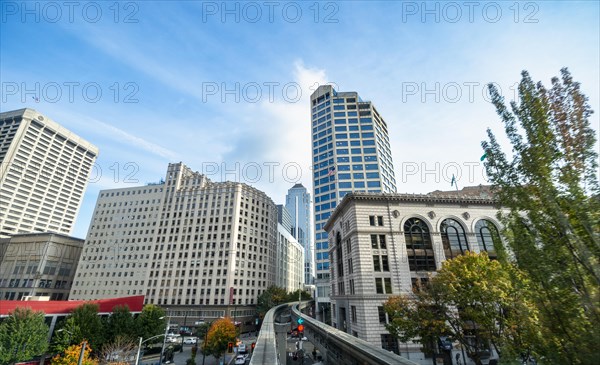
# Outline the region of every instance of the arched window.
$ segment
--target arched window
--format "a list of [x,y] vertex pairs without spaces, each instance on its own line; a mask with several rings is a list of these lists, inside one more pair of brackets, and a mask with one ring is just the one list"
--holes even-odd
[[482,219],[478,221],[475,225],[476,236],[480,251],[486,251],[490,259],[496,259],[497,257],[494,244],[500,244],[500,238],[497,227],[489,220]]
[[465,250],[468,250],[467,240],[464,228],[460,224],[460,223],[453,219],[445,219],[441,224],[440,230],[444,249],[446,257],[446,259],[451,259],[459,255],[464,253]]
[[420,218],[409,218],[404,225],[404,232],[408,257],[409,267],[411,271],[435,271],[436,269],[434,254],[432,247],[432,241],[428,226]]

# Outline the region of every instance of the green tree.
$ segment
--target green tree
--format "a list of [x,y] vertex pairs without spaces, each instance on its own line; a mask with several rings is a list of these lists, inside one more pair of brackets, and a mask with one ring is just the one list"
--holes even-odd
[[285,289],[275,286],[271,286],[258,296],[257,305],[257,311],[262,319],[269,309],[275,306],[288,302],[289,299]]
[[499,92],[493,85],[489,86],[492,101],[502,121],[512,148],[510,157],[503,151],[494,134],[488,129],[488,141],[481,142],[487,156],[486,171],[501,205],[509,211],[498,216],[502,221],[509,252],[505,259],[512,261],[531,278],[535,291],[535,301],[540,313],[540,327],[544,341],[539,350],[551,363],[574,364],[591,364],[597,361],[600,338],[600,189],[598,179],[598,161],[595,132],[590,126],[591,109],[578,83],[574,82],[567,69],[561,69],[561,78],[552,78],[552,88],[546,89],[541,82],[535,84],[525,70],[518,88],[519,99],[507,106]]
[[433,309],[434,306],[433,299],[428,296],[426,292],[418,292],[414,298],[406,296],[392,296],[384,304],[384,310],[389,314],[390,322],[386,327],[393,336],[404,342],[414,341],[423,345],[422,351],[431,356],[434,364],[436,363],[435,359],[432,355],[438,337],[444,335],[448,330],[443,317],[437,315]]
[[[137,331],[137,336],[147,339],[162,334],[164,334],[167,323],[166,314],[162,308],[153,304],[146,304],[143,308],[141,313],[135,320],[135,327]],[[164,341],[160,337],[145,343],[146,346]]]
[[101,348],[104,341],[104,325],[98,313],[99,308],[98,304],[86,303],[77,307],[76,307],[68,317],[72,318],[74,328],[78,328],[73,334],[73,341],[81,342],[86,339],[91,348],[97,349]]
[[49,329],[44,320],[44,312],[34,312],[31,308],[25,307],[21,307],[15,309],[0,325],[0,363],[5,364],[20,361],[29,360],[36,356],[44,354],[48,346],[47,338],[49,333]]
[[236,343],[236,328],[233,323],[231,318],[226,317],[226,318],[219,319],[213,322],[207,334],[207,338],[202,348],[203,353],[206,355],[213,355],[217,360],[224,354],[227,348],[229,342]]
[[201,338],[203,339],[206,335],[211,326],[211,323],[209,322],[205,322],[198,326],[197,326],[194,332],[194,335],[199,338]]
[[73,316],[69,316],[63,320],[64,321],[59,322],[55,328],[50,346],[50,349],[53,354],[58,353],[64,353],[71,345],[79,343],[85,338],[81,335],[81,331],[75,323]]
[[134,319],[130,311],[128,306],[114,306],[111,316],[107,318],[105,326],[106,337],[104,341],[113,342],[119,337],[123,337],[122,342],[126,339],[133,341],[136,337],[136,329],[134,325]]
[[528,282],[522,274],[509,265],[502,265],[499,261],[489,260],[486,252],[479,254],[468,252],[466,254],[444,262],[443,266],[431,280],[429,284],[416,292],[413,298],[393,297],[383,305],[391,320],[387,327],[391,334],[405,342],[415,338],[427,348],[437,345],[437,337],[445,335],[459,342],[465,349],[469,357],[477,364],[481,364],[484,352],[492,346],[502,359],[514,359],[521,353],[534,348],[537,341],[536,322],[537,314],[536,309],[529,297]]
[[297,290],[288,294],[287,299],[288,302],[298,301],[299,294],[301,295],[301,299],[304,301],[308,300],[312,300],[312,298],[311,294],[307,291],[299,289],[297,289]]

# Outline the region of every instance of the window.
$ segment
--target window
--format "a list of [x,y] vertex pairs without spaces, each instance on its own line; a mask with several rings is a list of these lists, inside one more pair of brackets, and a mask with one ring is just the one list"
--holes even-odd
[[344,276],[343,265],[342,243],[341,236],[340,232],[337,232],[336,239],[336,255],[337,265],[338,277],[342,277]]
[[386,255],[382,255],[381,258],[382,268],[384,272],[389,272],[388,256]]
[[386,350],[394,352],[395,354],[399,354],[399,351],[398,342],[391,334],[387,333],[385,334],[381,334],[381,347]]
[[357,319],[356,306],[351,306],[351,318],[352,322],[357,322]]
[[373,249],[385,249],[387,248],[386,243],[386,236],[384,235],[376,235],[372,234],[374,235],[370,235],[371,239],[371,244]]
[[389,272],[388,256],[386,255],[378,256],[380,255],[374,255],[373,258],[374,271],[378,271],[379,272],[384,271]]
[[383,294],[384,293],[383,288],[383,282],[382,278],[375,278],[376,293],[381,294]]
[[379,306],[378,308],[379,322],[383,324],[387,324],[387,316],[383,306]]
[[392,289],[391,278],[384,278],[385,290],[386,293],[390,294],[392,293]]
[[453,219],[445,219],[442,223],[440,228],[444,250],[445,251],[446,259],[451,259],[459,255],[464,253],[464,251],[468,249],[466,235],[464,229],[460,224],[460,223]]
[[404,231],[410,271],[435,271],[436,269],[434,254],[432,247],[432,242],[428,226],[420,218],[409,218],[404,225]]
[[498,231],[496,227],[493,223],[488,220],[482,219],[477,222],[475,226],[476,236],[480,251],[486,251],[490,259],[496,259],[497,257],[495,249],[495,244],[501,244],[499,235]]
[[381,270],[380,262],[378,254],[373,256],[373,261],[374,271],[376,271],[380,272]]
[[423,287],[426,287],[429,283],[429,278],[411,278],[412,290],[414,292],[420,291]]
[[383,216],[369,216],[369,222],[371,226],[383,226]]

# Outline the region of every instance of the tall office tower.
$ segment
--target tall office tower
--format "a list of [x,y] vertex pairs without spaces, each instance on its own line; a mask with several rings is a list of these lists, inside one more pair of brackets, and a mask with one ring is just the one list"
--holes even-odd
[[311,108],[312,148],[314,203],[316,286],[317,316],[328,324],[331,316],[329,300],[330,282],[330,269],[328,237],[323,228],[337,204],[346,194],[353,192],[394,193],[396,189],[387,125],[371,102],[362,100],[356,92],[338,92],[329,85],[321,85],[311,96]]
[[0,237],[8,237],[13,234],[39,232],[55,232],[69,235],[72,231],[88,181],[89,176],[98,153],[98,148],[45,116],[32,109],[22,109],[0,113]]
[[289,212],[284,205],[277,205],[278,217],[278,223],[286,230],[291,234],[292,232],[292,220],[291,216]]
[[298,183],[288,190],[286,197],[286,208],[291,215],[292,223],[292,234],[304,249],[305,262],[304,265],[304,278],[305,284],[312,284],[314,281],[314,261],[312,240],[310,220],[310,195],[307,190],[302,184]]
[[[288,292],[292,292],[298,289],[303,289],[304,279],[304,249],[291,234],[291,225],[285,226],[280,222],[277,226],[277,241],[275,273],[277,287],[283,288]],[[278,205],[279,222],[282,220],[282,215],[288,215],[289,220],[289,214],[284,206]]]
[[95,299],[144,294],[146,302],[169,307],[173,324],[175,320],[182,324],[228,316],[251,321],[255,309],[242,307],[256,305],[257,296],[276,282],[275,267],[277,232],[277,207],[266,194],[246,184],[231,182],[213,182],[200,173],[193,171],[181,163],[169,164],[164,182],[137,187],[100,191],[71,293],[70,299]]

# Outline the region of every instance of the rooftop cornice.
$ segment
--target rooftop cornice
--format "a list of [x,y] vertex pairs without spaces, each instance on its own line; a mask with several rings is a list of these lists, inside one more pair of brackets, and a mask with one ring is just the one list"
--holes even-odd
[[489,197],[478,197],[473,195],[469,195],[463,192],[462,195],[460,191],[455,194],[452,193],[438,192],[427,194],[413,194],[391,193],[363,193],[363,192],[347,194],[336,208],[324,227],[326,231],[337,217],[346,207],[352,201],[365,201],[380,202],[403,203],[401,202],[412,203],[439,204],[472,205],[476,205],[499,206],[499,201],[491,196]]

